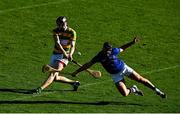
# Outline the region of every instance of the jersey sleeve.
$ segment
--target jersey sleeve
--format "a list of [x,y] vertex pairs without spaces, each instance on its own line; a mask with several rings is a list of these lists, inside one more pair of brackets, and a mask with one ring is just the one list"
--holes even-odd
[[77,35],[75,31],[75,30],[72,29],[72,33],[71,38],[72,41],[76,41]]
[[99,53],[91,59],[91,62],[94,63],[100,62],[101,58],[100,53]]
[[120,49],[120,53],[121,52],[124,50],[122,48],[118,48]]
[[122,48],[113,48],[113,53],[114,55],[118,55],[120,53],[120,49]]

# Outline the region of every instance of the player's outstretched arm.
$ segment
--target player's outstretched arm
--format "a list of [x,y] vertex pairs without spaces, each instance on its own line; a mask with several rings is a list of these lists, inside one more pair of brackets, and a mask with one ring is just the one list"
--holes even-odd
[[119,47],[122,49],[121,52],[124,51],[129,47],[138,42],[139,42],[139,38],[138,37],[134,37],[133,41],[130,42],[122,46]]
[[90,61],[91,62],[88,62],[83,65],[81,66],[83,67],[81,67],[72,73],[72,77],[73,75],[74,77],[78,75],[78,73],[79,73],[91,67],[94,63]]

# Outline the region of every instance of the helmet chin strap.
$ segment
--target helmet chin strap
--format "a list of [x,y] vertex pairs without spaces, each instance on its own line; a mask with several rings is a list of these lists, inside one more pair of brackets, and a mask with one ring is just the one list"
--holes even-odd
[[65,27],[61,27],[61,29],[59,26],[59,30],[63,31],[67,30],[68,27],[66,25]]
[[69,27],[65,26],[64,30],[68,30],[66,29]]

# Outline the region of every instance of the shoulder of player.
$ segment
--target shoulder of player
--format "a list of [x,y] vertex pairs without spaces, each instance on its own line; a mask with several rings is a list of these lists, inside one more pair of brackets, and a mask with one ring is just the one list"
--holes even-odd
[[68,26],[68,31],[71,33],[75,33],[77,32],[73,29],[69,27]]
[[123,50],[119,47],[114,47],[113,49],[112,47],[112,52],[115,53],[122,52]]
[[58,34],[58,30],[59,32],[58,28],[56,28],[52,30],[53,34]]
[[122,48],[117,47],[113,47],[112,50],[120,50]]

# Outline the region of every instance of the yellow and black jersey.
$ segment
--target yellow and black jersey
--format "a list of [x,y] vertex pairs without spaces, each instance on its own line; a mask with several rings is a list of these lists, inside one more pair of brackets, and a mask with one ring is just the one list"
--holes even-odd
[[[58,29],[60,28],[56,28],[53,30],[53,34],[56,35],[60,36],[59,37],[60,43],[65,51],[69,51],[71,47],[71,43],[72,41],[76,41],[76,33],[73,29],[68,27],[65,31],[62,31]],[[55,50],[58,50],[57,46],[55,44]]]

